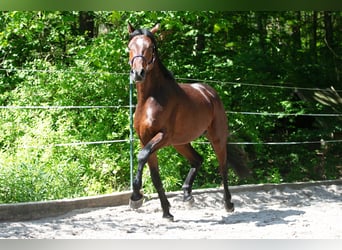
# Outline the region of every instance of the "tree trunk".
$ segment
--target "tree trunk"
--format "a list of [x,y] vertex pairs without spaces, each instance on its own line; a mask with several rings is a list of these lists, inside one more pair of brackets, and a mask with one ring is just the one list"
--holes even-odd
[[265,13],[261,13],[257,12],[256,15],[257,13],[256,19],[257,17],[257,25],[259,36],[259,40],[260,46],[262,50],[263,53],[267,52],[266,51],[266,41],[267,31],[265,25],[266,14]]
[[330,11],[324,11],[324,20],[325,38],[324,38],[326,45],[327,49],[326,50],[326,57],[328,62],[329,60],[331,64],[331,68],[335,69],[330,73],[335,76],[331,76],[335,81],[340,82],[340,62],[338,54],[336,52],[336,48],[334,38],[333,27],[332,16],[332,12]]
[[95,25],[94,16],[93,12],[89,11],[80,11],[79,14],[79,30],[82,35],[86,35],[87,38],[93,38],[95,35]]
[[300,11],[296,11],[295,15],[295,19],[296,19],[292,27],[292,37],[293,49],[291,49],[292,53],[292,58],[293,58],[295,62],[299,62],[300,60],[298,51],[302,49],[301,40],[301,13]]
[[317,11],[315,11],[313,12],[312,25],[312,39],[310,44],[310,48],[314,64],[315,63],[317,63],[317,26],[317,15],[318,15]]
[[324,20],[325,36],[325,40],[327,44],[328,47],[333,48],[333,30],[332,19],[332,15],[331,11],[324,11]]

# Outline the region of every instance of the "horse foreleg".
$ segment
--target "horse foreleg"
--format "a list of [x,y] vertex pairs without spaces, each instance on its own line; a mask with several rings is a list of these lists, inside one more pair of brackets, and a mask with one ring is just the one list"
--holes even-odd
[[163,146],[162,141],[164,134],[160,132],[154,136],[143,148],[138,155],[138,170],[135,179],[133,183],[133,192],[131,196],[130,202],[130,206],[135,209],[139,208],[142,204],[143,200],[143,196],[140,191],[142,184],[142,174],[144,165],[148,162],[149,164],[152,181],[158,193],[161,203],[163,211],[163,217],[165,218],[172,219],[173,217],[169,212],[169,208],[170,206],[165,194],[160,177],[158,167],[158,163],[157,159],[156,154],[152,154]]
[[170,219],[168,220],[173,220],[173,215],[171,215],[169,210],[170,208],[170,204],[166,196],[160,176],[159,171],[158,162],[156,154],[157,153],[153,153],[148,160],[148,163],[150,171],[151,178],[154,186],[158,194],[163,212],[163,218]]
[[182,188],[184,193],[183,197],[183,201],[192,203],[194,200],[192,194],[192,186],[193,184],[198,171],[203,162],[203,158],[199,155],[191,145],[190,142],[189,144],[181,145],[176,145],[174,146],[176,150],[188,160],[191,166]]
[[143,200],[143,196],[140,191],[140,190],[142,186],[142,177],[144,165],[145,165],[151,153],[155,150],[155,146],[161,141],[163,137],[163,133],[159,133],[151,139],[142,149],[139,153],[138,156],[138,166],[137,173],[133,182],[133,192],[131,196],[129,204],[131,208],[136,209],[142,206]]
[[143,202],[143,196],[140,191],[140,190],[142,186],[142,180],[143,168],[147,160],[141,159],[140,160],[138,156],[138,168],[137,173],[133,182],[133,192],[130,199],[129,204],[131,208],[136,209],[137,209],[142,206]]

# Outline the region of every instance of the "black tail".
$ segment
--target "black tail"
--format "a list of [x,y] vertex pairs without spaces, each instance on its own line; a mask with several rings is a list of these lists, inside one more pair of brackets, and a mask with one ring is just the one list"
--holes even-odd
[[251,176],[251,172],[248,168],[246,164],[247,164],[247,156],[245,152],[239,147],[235,144],[228,144],[227,147],[227,157],[228,165],[231,165],[234,170],[240,178],[246,178]]

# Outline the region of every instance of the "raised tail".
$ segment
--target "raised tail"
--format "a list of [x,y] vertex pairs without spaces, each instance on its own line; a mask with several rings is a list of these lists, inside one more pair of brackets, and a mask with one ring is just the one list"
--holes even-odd
[[238,145],[234,144],[228,144],[227,147],[227,157],[228,165],[231,165],[234,170],[240,178],[246,178],[251,176],[251,171],[248,169],[247,164],[247,158],[246,154]]

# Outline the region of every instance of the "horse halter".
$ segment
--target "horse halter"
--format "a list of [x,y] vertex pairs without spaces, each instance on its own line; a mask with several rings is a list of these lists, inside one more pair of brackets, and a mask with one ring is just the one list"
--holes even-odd
[[138,58],[142,58],[145,63],[146,61],[147,65],[150,65],[154,63],[155,59],[155,46],[153,46],[152,55],[152,57],[150,61],[148,63],[146,57],[143,55],[142,54],[134,56],[129,62],[130,65],[132,66],[135,59]]

